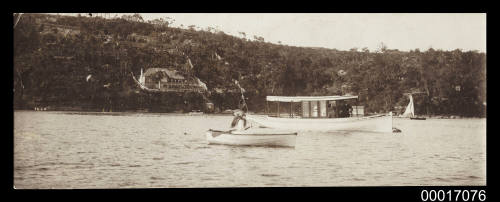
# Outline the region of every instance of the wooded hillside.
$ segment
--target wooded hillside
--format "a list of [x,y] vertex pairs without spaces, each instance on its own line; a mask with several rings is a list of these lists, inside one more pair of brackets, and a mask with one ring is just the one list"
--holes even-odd
[[[140,68],[167,67],[191,73],[207,84],[209,91],[206,95],[220,110],[237,108],[238,98],[233,80],[238,80],[246,92],[250,111],[264,111],[266,95],[338,95],[350,93],[360,96],[360,102],[369,113],[399,110],[409,102],[403,93],[414,92],[425,92],[415,97],[416,113],[469,116],[486,116],[486,54],[474,51],[446,51],[430,49],[425,51],[414,50],[407,52],[392,50],[382,45],[378,51],[372,52],[365,48],[348,51],[320,48],[296,47],[269,43],[257,35],[251,40],[235,37],[212,28],[198,29],[192,26],[185,29],[169,27],[168,18],[144,22],[140,15],[130,15],[115,19],[106,19],[98,17],[78,17],[35,14],[24,14],[14,29],[14,108],[31,108],[36,105],[48,105],[78,106],[87,110],[99,110],[110,107],[115,111],[141,109],[168,111],[198,109],[203,108],[203,96],[193,93],[165,95],[141,92],[134,83],[131,74],[140,75]],[[188,64],[186,58],[191,60],[193,67]]]

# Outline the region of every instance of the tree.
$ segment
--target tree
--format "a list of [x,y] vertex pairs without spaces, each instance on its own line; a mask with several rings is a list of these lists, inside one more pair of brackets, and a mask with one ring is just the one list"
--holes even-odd
[[[417,49],[409,51],[390,50],[382,42],[376,52],[370,52],[366,47],[359,51],[355,47],[349,51],[321,48],[307,48],[265,43],[262,37],[254,36],[252,41],[246,41],[246,33],[240,32],[244,39],[208,28],[208,32],[169,27],[173,20],[159,18],[145,23],[139,14],[125,15],[120,19],[89,18],[65,16],[60,18],[50,26],[42,26],[45,14],[23,14],[14,31],[14,77],[15,103],[24,103],[26,108],[36,102],[66,102],[75,105],[95,104],[95,109],[107,105],[115,109],[132,109],[155,105],[160,111],[171,111],[185,108],[183,93],[178,100],[174,95],[154,95],[141,92],[131,78],[130,73],[139,74],[141,68],[145,69],[156,66],[175,68],[181,71],[188,55],[194,66],[192,73],[186,70],[186,75],[191,75],[205,82],[212,93],[210,97],[218,107],[231,108],[237,107],[238,95],[230,93],[235,87],[230,79],[238,79],[247,92],[249,109],[260,110],[265,104],[265,95],[337,95],[349,92],[360,96],[360,104],[365,105],[368,112],[380,112],[392,110],[394,106],[408,102],[402,93],[423,90],[428,98],[429,113],[471,116],[485,116],[486,88],[486,53],[459,50],[445,51],[432,49],[421,51]],[[70,25],[80,33],[74,37],[66,36],[63,32],[50,30],[65,30]],[[133,34],[149,39],[151,43],[136,41],[128,36]],[[112,43],[106,43],[102,39],[103,33],[113,37]],[[92,81],[86,82],[85,77],[92,73]],[[158,74],[155,78],[157,83],[164,75]],[[102,87],[110,82],[109,88]],[[214,52],[221,57],[214,57]],[[460,85],[460,91],[455,90]]]
[[377,52],[379,52],[383,53],[387,51],[387,47],[382,41],[378,46]]

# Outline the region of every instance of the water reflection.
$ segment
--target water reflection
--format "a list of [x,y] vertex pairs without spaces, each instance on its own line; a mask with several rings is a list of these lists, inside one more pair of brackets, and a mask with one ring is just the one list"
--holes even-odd
[[484,185],[486,169],[486,119],[465,119],[413,121],[395,118],[394,124],[404,132],[394,134],[353,132],[321,133],[304,132],[298,134],[295,148],[212,145],[208,145],[205,139],[205,131],[209,128],[226,127],[232,121],[232,116],[190,116],[165,114],[114,113],[110,114],[92,113],[40,112],[16,111],[14,115],[14,183],[17,188],[63,188],[194,187],[269,186],[375,186],[398,185]]

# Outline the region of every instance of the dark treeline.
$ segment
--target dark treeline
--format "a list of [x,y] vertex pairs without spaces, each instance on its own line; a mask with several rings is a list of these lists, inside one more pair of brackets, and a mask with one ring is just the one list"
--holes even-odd
[[[195,93],[151,94],[140,91],[134,83],[132,75],[139,76],[141,68],[160,67],[176,68],[197,77],[206,84],[209,90],[205,96],[220,110],[237,108],[238,98],[233,80],[238,80],[246,92],[248,106],[250,111],[264,111],[266,95],[330,95],[355,94],[360,96],[359,103],[365,106],[368,112],[373,113],[401,110],[409,102],[404,93],[424,92],[414,97],[416,114],[454,115],[484,117],[486,112],[486,54],[475,51],[464,52],[460,50],[448,51],[430,49],[426,51],[413,50],[408,52],[389,49],[382,44],[377,52],[370,52],[367,48],[342,51],[333,49],[297,47],[268,43],[260,36],[253,36],[254,40],[232,36],[210,27],[203,29],[191,26],[185,29],[169,27],[173,19],[159,19],[146,22],[137,14],[111,19],[80,16],[76,17],[35,14],[24,14],[14,30],[14,103],[16,108],[30,108],[37,105],[79,107],[92,110],[107,108],[118,110],[149,109],[153,111],[168,111],[200,109],[204,104],[203,96]],[[193,68],[189,68],[186,57],[191,59]]]

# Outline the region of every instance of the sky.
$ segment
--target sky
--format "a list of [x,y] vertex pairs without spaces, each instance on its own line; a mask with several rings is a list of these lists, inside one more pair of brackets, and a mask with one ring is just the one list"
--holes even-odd
[[385,44],[389,49],[397,49],[403,51],[418,49],[424,51],[430,48],[445,50],[461,49],[465,51],[476,50],[486,53],[486,13],[474,13],[434,14],[428,13],[418,14],[414,13],[410,14],[398,13],[399,14],[381,13],[358,14],[340,13],[275,13],[186,13],[140,13],[145,20],[168,17],[176,19],[172,26],[176,27],[194,25],[203,28],[212,27],[235,36],[242,37],[238,32],[245,32],[248,39],[253,39],[254,35],[263,37],[266,42],[276,43],[280,42],[286,45],[306,47],[320,47],[341,50],[349,50],[353,48],[361,49],[366,47],[371,51],[375,51],[380,48],[381,43]]

